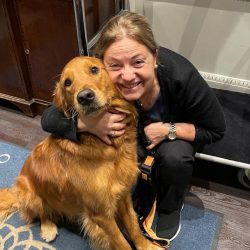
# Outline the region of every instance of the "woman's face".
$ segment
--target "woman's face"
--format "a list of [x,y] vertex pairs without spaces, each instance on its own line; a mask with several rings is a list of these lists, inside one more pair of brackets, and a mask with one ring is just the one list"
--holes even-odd
[[150,96],[150,93],[154,85],[155,77],[155,72],[156,56],[149,51],[147,47],[130,38],[122,38],[124,39],[115,42],[108,47],[104,54],[103,61],[106,68],[111,79],[125,99],[129,101],[133,101],[141,99],[144,96]]

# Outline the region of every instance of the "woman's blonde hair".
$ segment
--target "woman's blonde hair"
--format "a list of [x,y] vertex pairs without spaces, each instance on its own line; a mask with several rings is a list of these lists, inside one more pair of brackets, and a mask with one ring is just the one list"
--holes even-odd
[[95,48],[95,52],[96,56],[102,59],[104,55],[106,50],[110,45],[116,41],[120,40],[125,37],[132,39],[143,45],[147,47],[152,54],[157,54],[158,46],[156,42],[151,28],[146,18],[143,16],[137,13],[127,11],[123,11],[123,12],[111,18],[108,22],[103,28]]

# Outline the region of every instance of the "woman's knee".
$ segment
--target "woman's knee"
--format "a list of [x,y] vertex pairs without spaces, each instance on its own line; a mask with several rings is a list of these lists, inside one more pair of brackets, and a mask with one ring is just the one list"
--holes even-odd
[[176,141],[174,142],[167,142],[159,147],[157,151],[156,159],[156,163],[158,171],[157,171],[159,175],[170,175],[168,176],[175,175],[187,175],[187,177],[191,177],[189,176],[192,175],[193,166],[194,162],[194,148],[192,144],[187,142],[181,141]]

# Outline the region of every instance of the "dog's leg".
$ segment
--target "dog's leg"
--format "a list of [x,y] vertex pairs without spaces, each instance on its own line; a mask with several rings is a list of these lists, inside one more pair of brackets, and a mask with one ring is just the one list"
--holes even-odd
[[120,201],[119,206],[119,217],[124,226],[128,232],[131,239],[134,243],[136,247],[137,250],[158,250],[165,249],[155,245],[144,237],[140,229],[136,214],[133,208],[131,196],[129,194],[127,197]]
[[58,232],[56,224],[55,224],[51,221],[47,219],[43,219],[42,221],[41,219],[41,238],[45,240],[46,242],[50,242],[54,240],[58,234]]
[[116,223],[115,219],[113,217],[112,219],[102,215],[103,216],[92,216],[85,219],[83,225],[84,223],[84,230],[85,232],[89,237],[92,248],[92,249],[97,250],[131,250],[131,247],[127,241],[124,237]]
[[23,202],[20,202],[20,212],[21,216],[26,222],[31,223],[35,218],[39,218],[41,221],[41,237],[47,242],[54,240],[57,234],[57,227],[54,223],[47,219],[42,219],[47,217],[46,216],[45,212],[49,209],[44,208],[45,205],[43,201],[35,192],[29,180],[26,176],[18,176],[16,182],[19,191],[18,196],[19,194],[19,199]]
[[40,218],[41,213],[43,210],[43,203],[41,198],[36,195],[29,180],[26,176],[21,175],[17,177],[16,182],[16,186],[18,190],[19,205],[19,209],[22,219],[26,221],[28,223],[32,223],[35,218]]

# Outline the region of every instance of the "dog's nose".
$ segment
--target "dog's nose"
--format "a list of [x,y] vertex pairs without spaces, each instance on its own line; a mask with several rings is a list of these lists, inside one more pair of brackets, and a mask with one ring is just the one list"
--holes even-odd
[[94,99],[95,98],[95,94],[94,91],[90,90],[92,89],[87,89],[85,90],[84,90],[78,93],[77,97],[78,103],[82,104],[83,105],[87,105],[91,103]]

